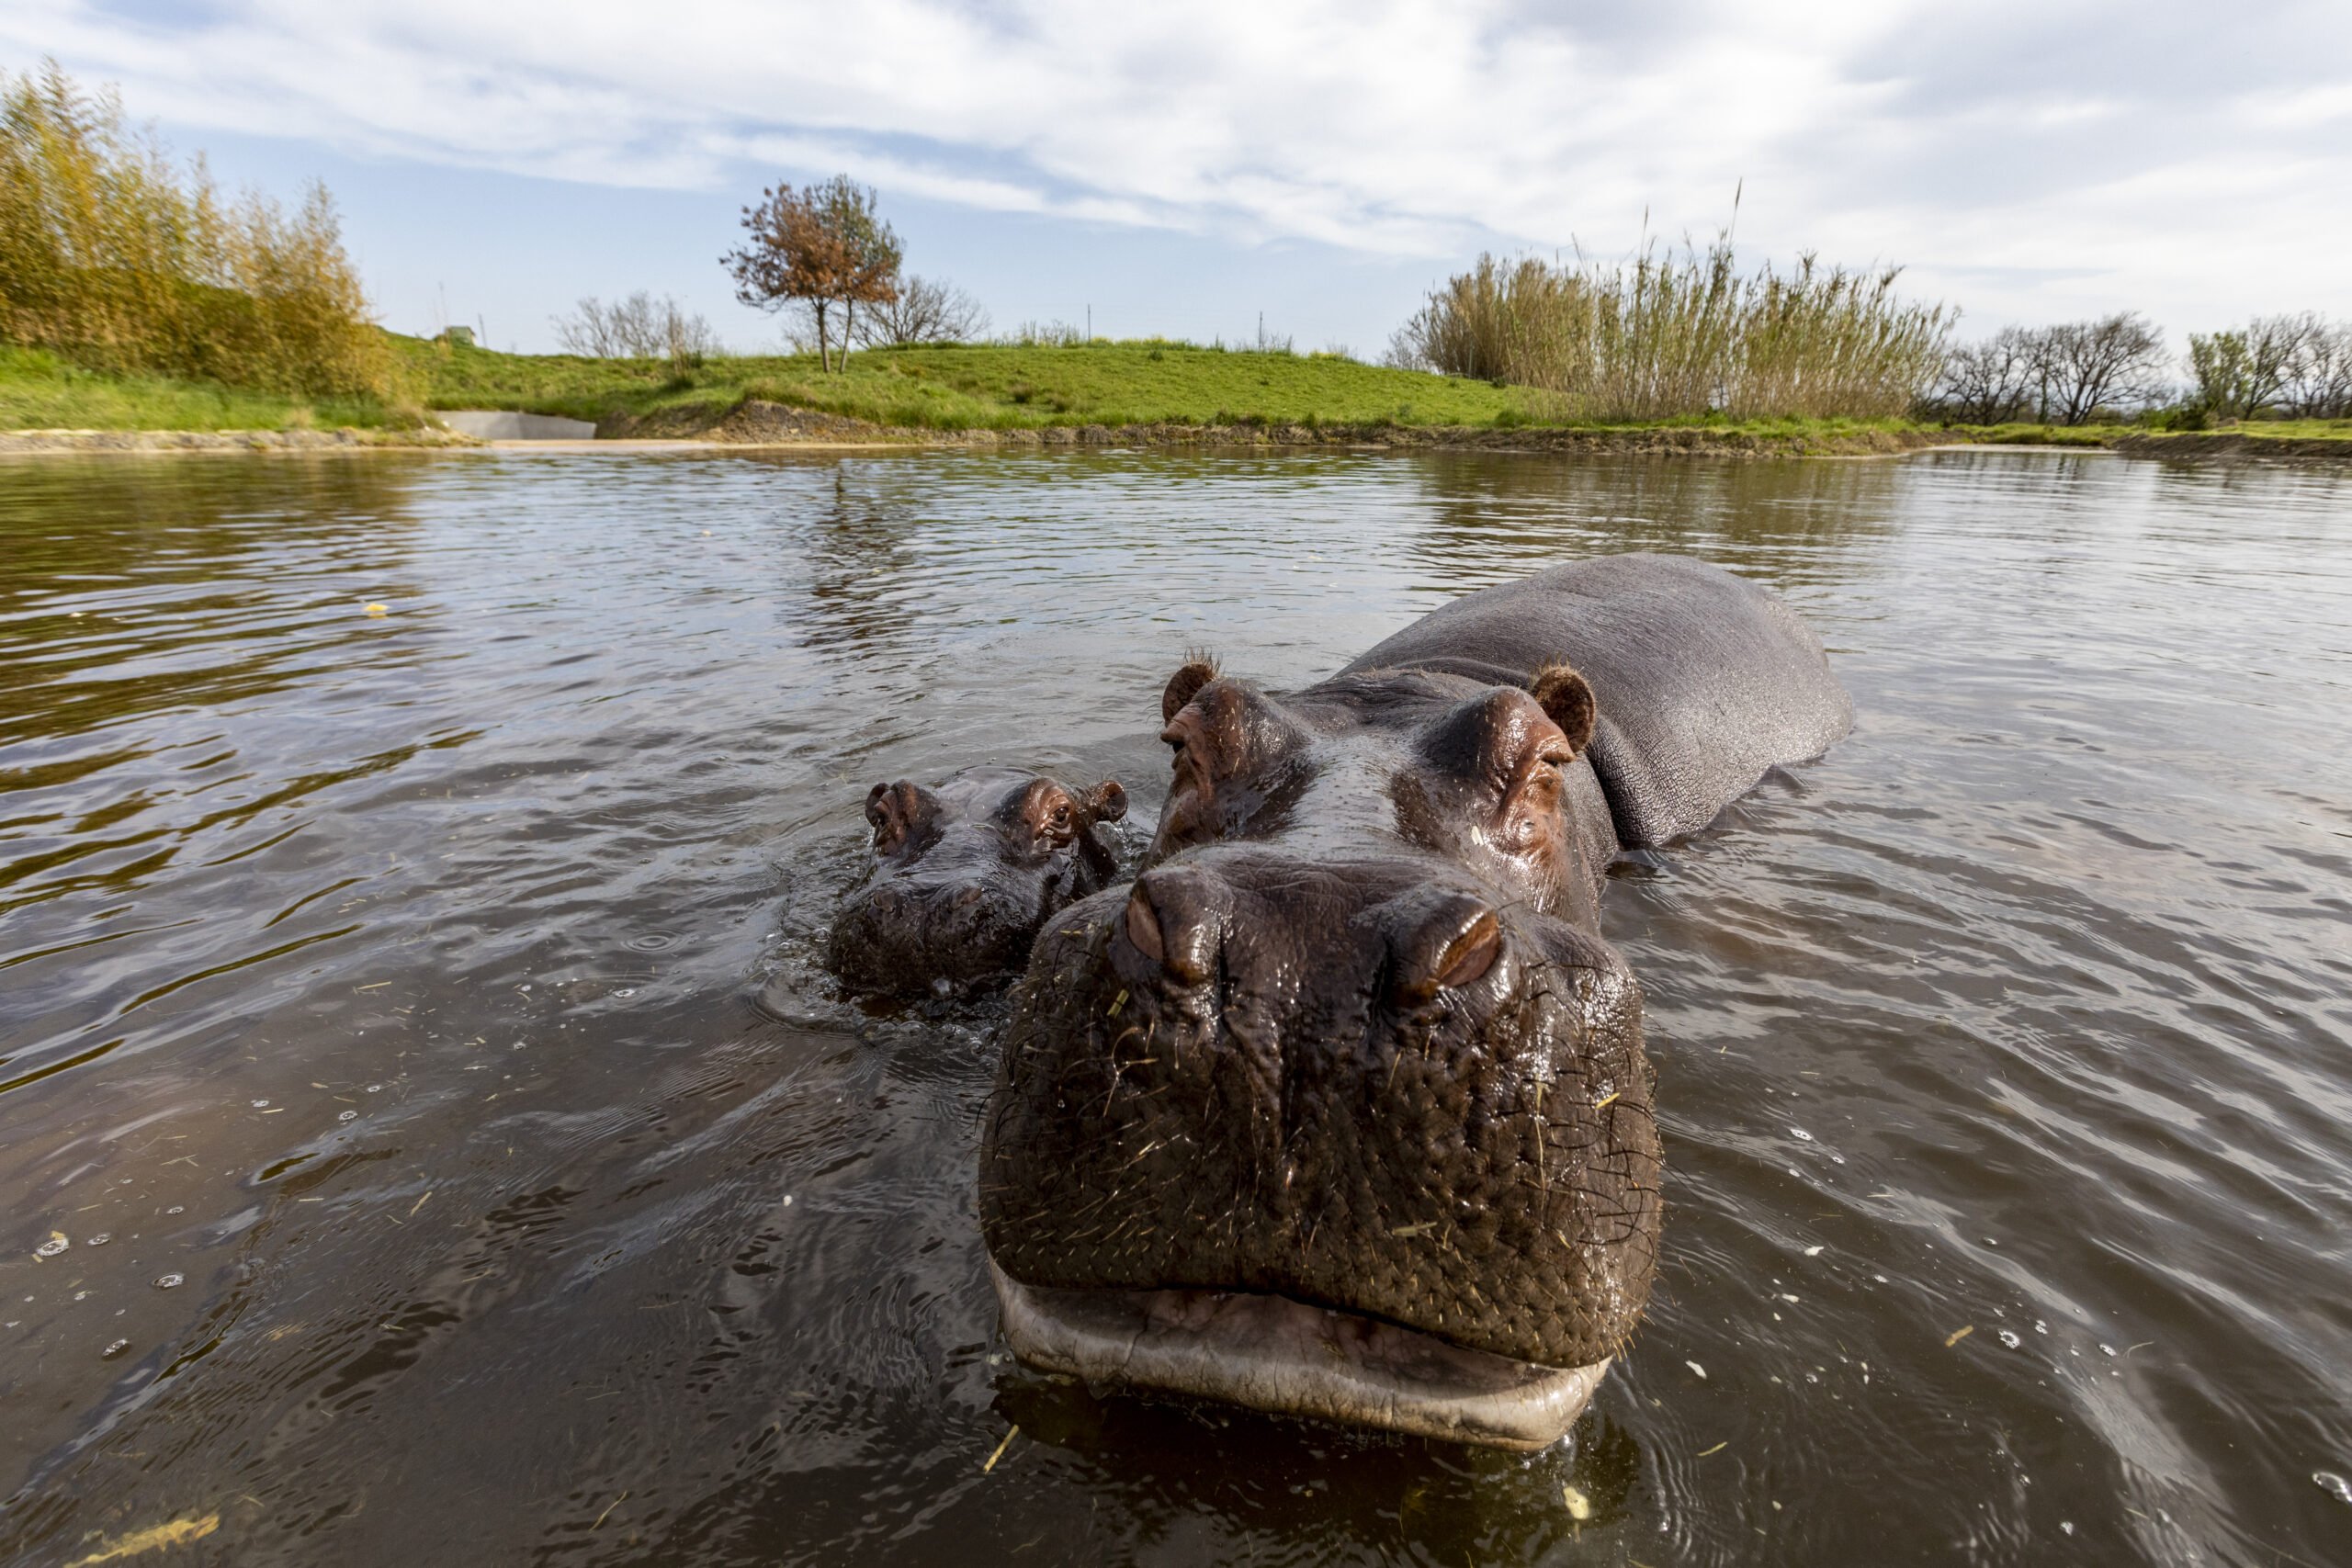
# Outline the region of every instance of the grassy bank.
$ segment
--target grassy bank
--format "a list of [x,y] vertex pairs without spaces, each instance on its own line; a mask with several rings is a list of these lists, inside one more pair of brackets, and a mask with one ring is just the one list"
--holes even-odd
[[311,399],[153,374],[108,374],[72,367],[47,351],[0,345],[0,430],[215,431],[354,427],[382,430],[417,423],[416,408],[372,397]]
[[400,340],[414,383],[432,407],[496,407],[601,421],[616,415],[642,419],[729,410],[749,398],[888,425],[920,430],[1012,430],[1058,425],[1314,423],[1488,426],[1543,422],[1540,393],[1377,367],[1334,356],[1251,353],[1154,342],[1099,343],[1080,347],[955,346],[861,351],[850,356],[845,373],[826,375],[814,355],[724,357],[679,372],[664,361],[595,360],[560,355],[509,355],[461,345]]
[[[303,399],[153,375],[104,374],[74,367],[48,352],[0,347],[0,429],[216,432],[355,428],[390,435],[416,424],[423,408],[488,408],[563,415],[644,434],[694,434],[719,424],[747,402],[770,403],[904,430],[1012,432],[1087,426],[1237,427],[1293,434],[1323,430],[1480,433],[1487,444],[1516,432],[1679,433],[1814,450],[1855,450],[1931,438],[2004,444],[2108,446],[2128,438],[2136,451],[2177,441],[2185,456],[2213,445],[2126,425],[1939,427],[1902,420],[1692,418],[1617,423],[1562,418],[1557,402],[1540,391],[1364,365],[1335,356],[1239,352],[1155,342],[1101,343],[1077,347],[936,347],[857,353],[843,375],[825,376],[812,355],[724,357],[682,372],[662,362],[510,355],[393,336],[403,398]],[[2352,421],[2246,423],[2233,431],[2254,444],[2352,442]]]

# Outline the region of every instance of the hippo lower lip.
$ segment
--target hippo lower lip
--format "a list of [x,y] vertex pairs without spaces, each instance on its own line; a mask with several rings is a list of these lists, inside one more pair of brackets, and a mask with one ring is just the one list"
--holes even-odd
[[1610,1366],[1609,1358],[1581,1367],[1554,1368],[1460,1347],[1393,1323],[1265,1293],[1193,1290],[1060,1289],[1024,1285],[990,1262],[1007,1339],[1024,1362],[1107,1384],[1137,1386],[1239,1404],[1261,1410],[1523,1451],[1536,1451],[1559,1440],[1581,1413]]

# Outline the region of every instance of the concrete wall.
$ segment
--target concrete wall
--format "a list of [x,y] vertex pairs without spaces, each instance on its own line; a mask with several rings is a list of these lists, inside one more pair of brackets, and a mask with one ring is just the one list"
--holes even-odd
[[582,440],[594,438],[596,426],[591,422],[508,412],[506,411],[438,411],[433,417],[451,430],[484,440]]

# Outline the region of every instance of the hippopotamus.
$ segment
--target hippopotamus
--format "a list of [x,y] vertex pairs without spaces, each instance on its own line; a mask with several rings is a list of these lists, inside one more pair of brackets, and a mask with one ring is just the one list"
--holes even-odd
[[1691,558],[1625,554],[1577,562],[1456,600],[1304,690],[1272,693],[1197,660],[1176,671],[1161,696],[1172,786],[1137,877],[1073,904],[1046,925],[1017,987],[983,1128],[978,1212],[1008,1340],[1023,1361],[1096,1381],[1231,1401],[1264,1410],[1526,1450],[1564,1436],[1640,1321],[1660,1247],[1662,1166],[1638,980],[1597,929],[1604,875],[1620,846],[1661,845],[1702,828],[1771,768],[1818,755],[1849,728],[1850,705],[1814,634],[1765,589]]
[[872,830],[870,866],[836,917],[828,947],[827,964],[852,989],[908,994],[968,991],[1018,973],[1043,922],[1074,899],[1102,889],[1116,870],[1116,856],[1101,829],[1126,813],[1125,792],[1113,778],[1080,793],[1043,773],[981,766],[927,786],[903,779],[872,786],[864,811]]

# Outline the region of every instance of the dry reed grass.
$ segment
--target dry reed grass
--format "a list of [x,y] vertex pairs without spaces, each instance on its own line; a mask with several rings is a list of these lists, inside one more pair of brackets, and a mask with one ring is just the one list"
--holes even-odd
[[1647,243],[1629,265],[1561,265],[1529,257],[1509,262],[1488,254],[1437,289],[1396,337],[1395,359],[1448,374],[1532,388],[1555,395],[1573,418],[1650,420],[1717,412],[1736,419],[1783,417],[1891,417],[1904,414],[1936,378],[1955,310],[1905,301],[1894,293],[1898,267],[1866,273],[1820,265],[1807,254],[1792,272],[1740,273],[1727,235],[1708,246],[1665,250]]

